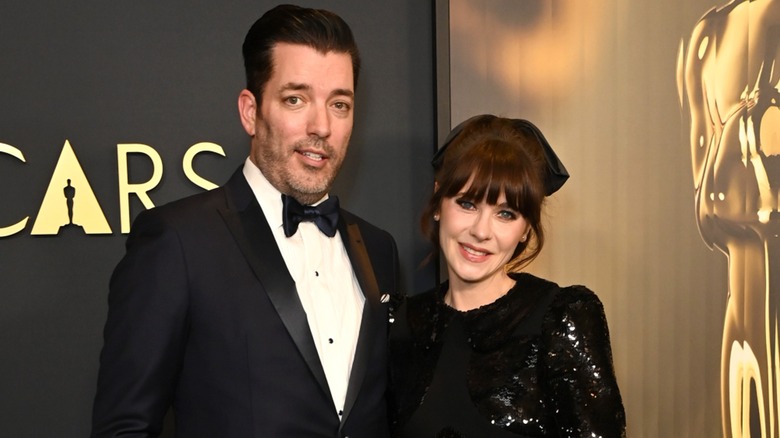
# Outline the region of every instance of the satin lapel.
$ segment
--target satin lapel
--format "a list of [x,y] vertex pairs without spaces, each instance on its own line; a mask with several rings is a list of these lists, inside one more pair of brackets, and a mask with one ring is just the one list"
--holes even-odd
[[294,282],[288,271],[274,238],[258,203],[252,194],[252,198],[244,210],[225,209],[220,212],[237,243],[276,310],[297,347],[318,382],[325,392],[330,398],[330,390],[314,342],[305,313],[297,293]]
[[356,275],[363,293],[366,299],[363,311],[361,325],[345,401],[344,412],[341,423],[344,424],[354,404],[364,380],[365,375],[371,356],[373,345],[372,339],[376,329],[376,324],[381,323],[381,316],[380,293],[371,263],[359,227],[354,223],[339,227],[354,271]]

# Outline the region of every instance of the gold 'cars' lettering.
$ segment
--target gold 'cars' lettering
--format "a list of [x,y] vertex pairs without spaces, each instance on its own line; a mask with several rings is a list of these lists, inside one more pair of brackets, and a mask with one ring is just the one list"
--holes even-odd
[[[30,235],[57,235],[64,231],[75,231],[81,234],[112,234],[112,229],[107,220],[98,200],[70,142],[66,140],[62,149],[31,231]],[[118,183],[120,211],[120,229],[123,234],[130,232],[130,195],[136,195],[146,209],[154,208],[154,204],[148,193],[158,185],[162,179],[164,167],[159,153],[153,147],[142,144],[132,143],[130,144],[117,144]],[[186,177],[195,185],[206,190],[210,190],[218,186],[195,173],[193,162],[197,155],[207,152],[225,156],[224,150],[217,143],[201,142],[193,145],[185,152],[182,162],[182,168]],[[128,172],[128,158],[129,154],[141,154],[151,161],[153,172],[151,178],[144,182],[130,182]],[[30,218],[26,216],[17,222],[9,225],[0,224],[0,238],[7,237],[20,233],[25,229]],[[0,154],[11,155],[26,164],[26,159],[19,148],[0,142]]]

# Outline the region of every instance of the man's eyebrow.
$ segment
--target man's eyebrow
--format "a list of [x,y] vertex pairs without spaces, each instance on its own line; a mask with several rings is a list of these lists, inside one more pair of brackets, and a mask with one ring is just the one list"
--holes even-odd
[[330,94],[333,96],[344,96],[352,98],[354,98],[354,91],[350,89],[336,89]]
[[[279,92],[290,91],[309,91],[313,88],[309,85],[304,83],[298,83],[290,82],[281,86]],[[354,98],[354,91],[351,89],[337,88],[330,93],[331,96],[345,96],[350,98]]]
[[290,82],[285,84],[280,87],[280,91],[295,90],[310,90],[311,86],[307,84]]

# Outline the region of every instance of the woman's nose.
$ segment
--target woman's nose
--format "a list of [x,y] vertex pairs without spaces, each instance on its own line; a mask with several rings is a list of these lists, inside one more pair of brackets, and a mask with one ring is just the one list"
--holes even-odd
[[482,241],[489,239],[491,236],[492,231],[491,226],[491,219],[490,215],[483,211],[479,211],[476,215],[470,229],[470,233],[479,240]]

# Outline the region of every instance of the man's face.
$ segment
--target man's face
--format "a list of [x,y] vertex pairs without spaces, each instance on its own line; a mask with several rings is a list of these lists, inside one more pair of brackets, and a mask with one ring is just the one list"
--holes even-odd
[[331,52],[323,54],[308,46],[279,43],[273,49],[273,72],[265,86],[256,119],[250,154],[251,159],[274,187],[306,204],[315,202],[324,196],[330,188],[345,158],[353,124],[354,90],[352,62],[349,54]]

